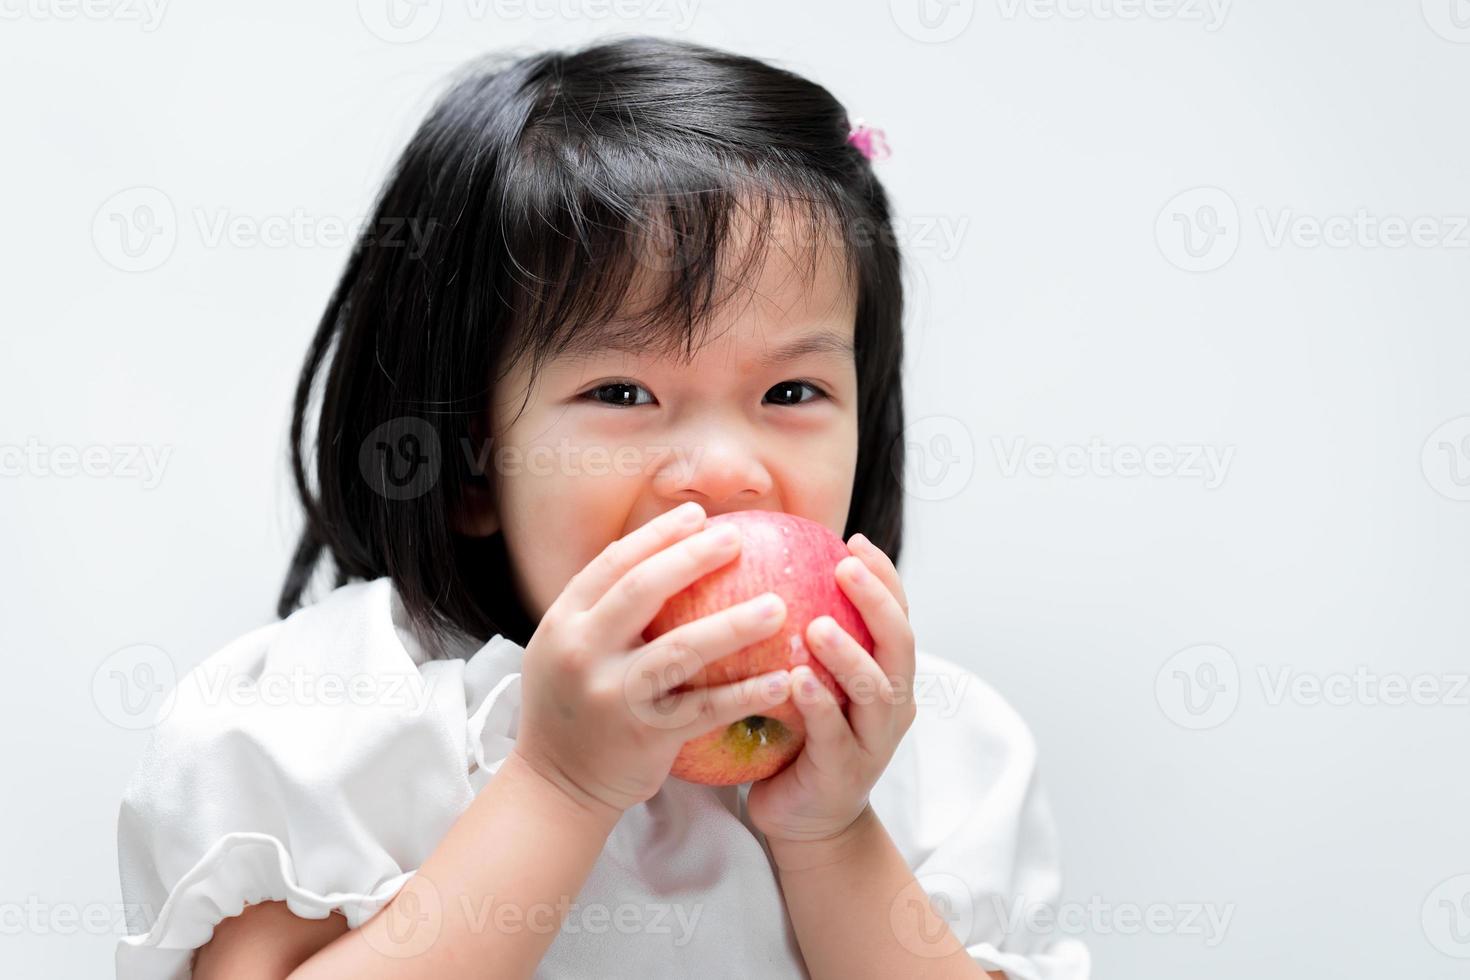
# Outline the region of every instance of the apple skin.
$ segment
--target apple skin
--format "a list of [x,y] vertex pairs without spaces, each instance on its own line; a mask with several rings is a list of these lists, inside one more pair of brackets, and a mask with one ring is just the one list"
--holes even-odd
[[[806,646],[805,632],[811,620],[829,615],[871,655],[874,643],[861,615],[835,580],[836,565],[851,553],[841,538],[819,522],[781,512],[746,509],[707,518],[706,528],[728,523],[740,529],[742,542],[738,556],[670,598],[642,634],[646,643],[674,628],[771,591],[784,600],[787,614],[781,628],[770,636],[706,666],[674,689],[675,693],[726,683],[806,663],[842,707],[849,700],[837,681]],[[686,742],[675,760],[670,774],[686,781],[718,786],[739,784],[772,776],[798,757],[805,740],[805,726],[798,706],[789,700],[760,715],[754,715]]]

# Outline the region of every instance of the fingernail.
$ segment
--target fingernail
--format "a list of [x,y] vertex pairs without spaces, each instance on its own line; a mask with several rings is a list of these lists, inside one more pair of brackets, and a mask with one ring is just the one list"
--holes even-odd
[[739,530],[733,526],[725,525],[714,530],[712,536],[713,543],[718,546],[726,546],[735,543],[739,537]]
[[696,502],[687,502],[674,509],[674,519],[678,524],[685,525],[696,523],[701,516],[701,508]]
[[817,687],[817,682],[814,676],[808,670],[804,675],[801,681],[800,688],[802,693],[810,695],[816,693]]
[[756,604],[757,615],[763,620],[770,620],[776,618],[783,608],[783,601],[775,594],[762,597]]

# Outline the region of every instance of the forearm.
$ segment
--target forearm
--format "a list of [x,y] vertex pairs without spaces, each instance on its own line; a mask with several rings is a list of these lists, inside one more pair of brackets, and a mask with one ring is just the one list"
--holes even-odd
[[478,977],[531,977],[560,928],[565,911],[581,890],[618,818],[614,811],[592,811],[560,792],[513,751],[419,869],[387,906],[360,927],[343,934],[291,973],[291,980],[317,980],[347,976],[371,978],[431,977],[436,980]]
[[812,843],[770,841],[786,904],[807,967],[814,980],[905,977],[1006,979],[1003,973],[988,973],[971,959],[944,919],[932,909],[927,897],[870,806],[846,832],[834,840]]

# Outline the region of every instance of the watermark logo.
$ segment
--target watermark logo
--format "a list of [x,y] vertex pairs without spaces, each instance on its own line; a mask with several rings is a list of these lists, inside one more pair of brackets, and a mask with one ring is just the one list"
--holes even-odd
[[359,463],[361,474],[373,490],[386,499],[399,501],[417,498],[430,490],[437,482],[441,471],[442,455],[438,433],[428,421],[420,417],[404,416],[384,422],[371,431],[360,446]]
[[150,728],[168,716],[175,703],[177,674],[173,661],[162,649],[150,644],[136,644],[113,652],[102,661],[94,672],[92,683],[93,702],[100,714],[109,722],[122,729],[134,731]]
[[136,186],[118,192],[103,202],[94,215],[92,227],[93,244],[100,256],[110,265],[124,272],[145,272],[159,267],[172,255],[178,239],[178,223],[172,200],[162,191],[152,186]]
[[1217,727],[1227,721],[1236,710],[1240,697],[1240,678],[1238,666],[1231,653],[1218,645],[1204,644],[1186,648],[1175,653],[1160,667],[1155,680],[1155,698],[1165,716],[1181,727],[1193,730],[1202,730]]
[[1435,887],[1426,898],[1421,911],[1421,921],[1425,936],[1434,948],[1447,956],[1460,959],[1470,959],[1470,874],[1460,874],[1447,879]]
[[416,42],[428,36],[439,24],[443,11],[443,0],[358,0],[358,12],[360,20],[370,33],[384,41],[396,44]]
[[404,884],[392,900],[361,927],[363,937],[376,952],[391,959],[407,959],[425,954],[437,941],[444,926],[444,903],[438,886],[421,871],[416,871]]
[[1470,0],[1421,0],[1423,16],[1429,27],[1442,38],[1451,42],[1462,44],[1470,43]]
[[890,904],[889,917],[890,927],[902,946],[911,953],[922,958],[944,957],[953,953],[956,945],[970,935],[976,919],[973,896],[966,882],[957,875],[941,872],[931,872],[918,875],[901,889]]
[[905,492],[921,500],[935,502],[951,499],[964,491],[973,477],[976,457],[974,442],[969,429],[961,420],[950,416],[935,415],[923,417],[905,426],[901,439],[902,460],[894,459],[894,472]]
[[975,0],[890,0],[890,15],[901,32],[912,39],[924,43],[944,43],[955,39],[965,32],[974,18],[976,6]]
[[1210,186],[1201,186],[1179,193],[1166,204],[1157,217],[1155,228],[1156,242],[1161,253],[1170,263],[1183,270],[1191,272],[1207,272],[1222,268],[1234,255],[1242,238],[1239,211],[1233,198],[1221,188]]
[[1443,423],[1431,433],[1424,443],[1421,454],[1421,464],[1423,475],[1431,488],[1448,499],[1461,502],[1470,501],[1470,416],[1462,416]]

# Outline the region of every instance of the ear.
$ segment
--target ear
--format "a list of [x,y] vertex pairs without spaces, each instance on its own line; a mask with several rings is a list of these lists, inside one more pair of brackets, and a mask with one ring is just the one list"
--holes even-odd
[[477,420],[471,423],[471,444],[475,449],[472,471],[464,487],[462,509],[452,517],[453,530],[468,537],[488,537],[500,530],[500,525],[495,490],[496,474],[493,462],[493,446],[485,436],[483,424]]

